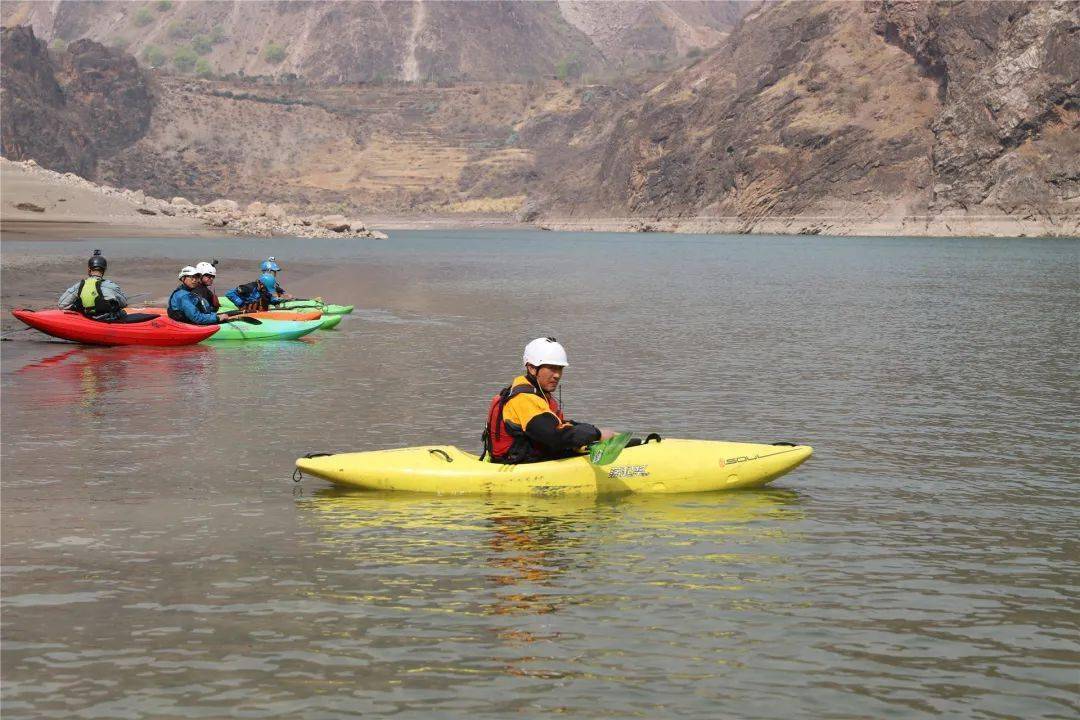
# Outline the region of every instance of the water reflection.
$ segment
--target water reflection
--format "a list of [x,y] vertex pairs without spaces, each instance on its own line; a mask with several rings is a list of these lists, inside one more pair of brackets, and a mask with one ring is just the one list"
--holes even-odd
[[[788,536],[781,523],[802,518],[798,492],[781,490],[672,496],[634,496],[598,499],[576,498],[449,497],[386,493],[353,493],[332,488],[319,488],[310,496],[299,496],[300,519],[318,529],[321,545],[334,549],[335,555],[372,559],[372,545],[380,547],[379,562],[414,565],[441,559],[484,570],[483,577],[493,599],[483,610],[491,615],[552,614],[568,603],[589,602],[559,582],[563,574],[586,575],[603,563],[606,573],[631,557],[678,537],[677,547],[699,546],[700,554],[688,553],[684,559],[721,563],[731,557],[715,550],[725,545],[765,543],[770,546],[785,542]],[[675,582],[688,589],[699,583],[692,574],[684,574]],[[391,547],[384,546],[384,538],[396,539]]]
[[18,369],[15,374],[27,392],[32,393],[36,403],[48,405],[79,405],[94,417],[105,413],[104,400],[130,388],[153,390],[157,400],[176,400],[186,393],[194,378],[199,378],[214,370],[216,357],[212,348],[195,345],[174,348],[134,347],[75,347],[30,363]]
[[[488,618],[476,640],[498,661],[503,673],[520,677],[557,678],[573,672],[550,656],[560,641],[576,641],[582,616],[615,617],[647,596],[666,604],[672,596],[702,595],[712,606],[722,602],[716,592],[737,596],[752,582],[759,590],[772,576],[755,571],[752,578],[731,579],[745,563],[783,567],[778,545],[790,540],[784,525],[803,516],[800,494],[790,491],[611,498],[440,497],[399,493],[358,493],[322,487],[297,502],[299,519],[318,533],[314,545],[328,549],[319,562],[320,568],[356,562],[378,576],[383,590],[354,599],[367,603],[402,602],[460,616]],[[653,591],[642,594],[642,583],[652,584]],[[663,557],[662,569],[653,564],[654,557]],[[741,602],[734,596],[727,604],[734,606]]]

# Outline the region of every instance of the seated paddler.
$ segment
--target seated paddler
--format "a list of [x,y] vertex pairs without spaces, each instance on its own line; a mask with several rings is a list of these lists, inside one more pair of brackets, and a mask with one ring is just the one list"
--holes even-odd
[[226,293],[226,297],[236,305],[241,311],[246,312],[264,311],[269,309],[271,305],[275,305],[283,301],[276,294],[277,285],[275,277],[269,273],[264,273],[257,280],[237,286]]
[[274,256],[271,256],[261,264],[260,270],[263,275],[269,275],[273,276],[275,282],[274,295],[280,300],[286,300],[293,299],[292,295],[287,293],[280,282],[279,273],[281,269]]
[[60,297],[57,304],[60,309],[77,311],[89,318],[104,322],[125,322],[128,314],[122,309],[128,306],[129,300],[117,283],[104,277],[107,267],[107,261],[99,249],[94,251],[87,264],[87,277],[68,288]]
[[216,276],[216,259],[212,262],[201,261],[195,267],[195,271],[199,274],[200,282],[193,288],[193,292],[206,300],[212,311],[216,313],[220,307],[220,302],[218,297],[214,291],[213,286]]
[[545,337],[531,341],[525,348],[523,356],[524,372],[492,399],[489,409],[487,427],[484,433],[485,454],[495,463],[530,463],[571,457],[585,452],[585,446],[612,435],[588,423],[565,419],[559,403],[554,396],[568,363],[566,351],[554,338]]
[[209,302],[195,291],[202,283],[202,276],[196,268],[191,266],[186,266],[179,271],[180,285],[174,290],[169,299],[167,309],[168,316],[174,320],[190,324],[203,325],[217,324],[228,321],[228,316],[214,312]]

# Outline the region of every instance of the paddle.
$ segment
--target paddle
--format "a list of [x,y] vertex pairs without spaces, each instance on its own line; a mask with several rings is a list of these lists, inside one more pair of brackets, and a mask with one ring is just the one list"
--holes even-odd
[[599,441],[589,446],[589,463],[595,465],[608,465],[615,461],[632,437],[630,432],[621,432],[605,440]]
[[259,325],[263,324],[260,319],[248,317],[240,315],[241,316],[231,316],[226,318],[225,322],[243,322],[249,324],[255,325]]

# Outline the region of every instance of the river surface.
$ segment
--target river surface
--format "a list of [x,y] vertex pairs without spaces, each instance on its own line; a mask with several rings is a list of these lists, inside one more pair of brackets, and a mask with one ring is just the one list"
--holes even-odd
[[[104,249],[114,267],[123,258],[279,257],[289,287],[288,262],[324,263],[299,289],[358,307],[337,329],[296,342],[168,349],[93,349],[29,338],[2,343],[2,712],[7,718],[398,717],[864,718],[868,717],[1075,718],[1080,712],[1080,509],[1080,242],[1030,239],[863,239],[401,231],[388,244],[325,240],[191,240],[178,257],[176,239],[4,245],[4,255]],[[582,500],[442,497],[337,492],[318,479],[290,480],[294,458],[307,452],[451,443],[476,452],[488,399],[518,371],[524,342],[541,335],[556,335],[571,355],[562,395],[569,417],[662,436],[812,444],[816,456],[767,490],[708,495]]]

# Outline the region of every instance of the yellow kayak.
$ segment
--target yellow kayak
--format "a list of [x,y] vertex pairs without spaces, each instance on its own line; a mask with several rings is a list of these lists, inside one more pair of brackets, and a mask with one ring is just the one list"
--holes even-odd
[[300,471],[348,488],[446,494],[508,494],[542,496],[595,495],[638,493],[663,494],[704,492],[761,487],[793,469],[812,456],[812,447],[692,440],[668,439],[624,449],[611,465],[592,465],[586,456],[536,463],[513,465],[487,463],[453,446],[429,446],[367,452],[333,454],[297,459],[296,466]]

